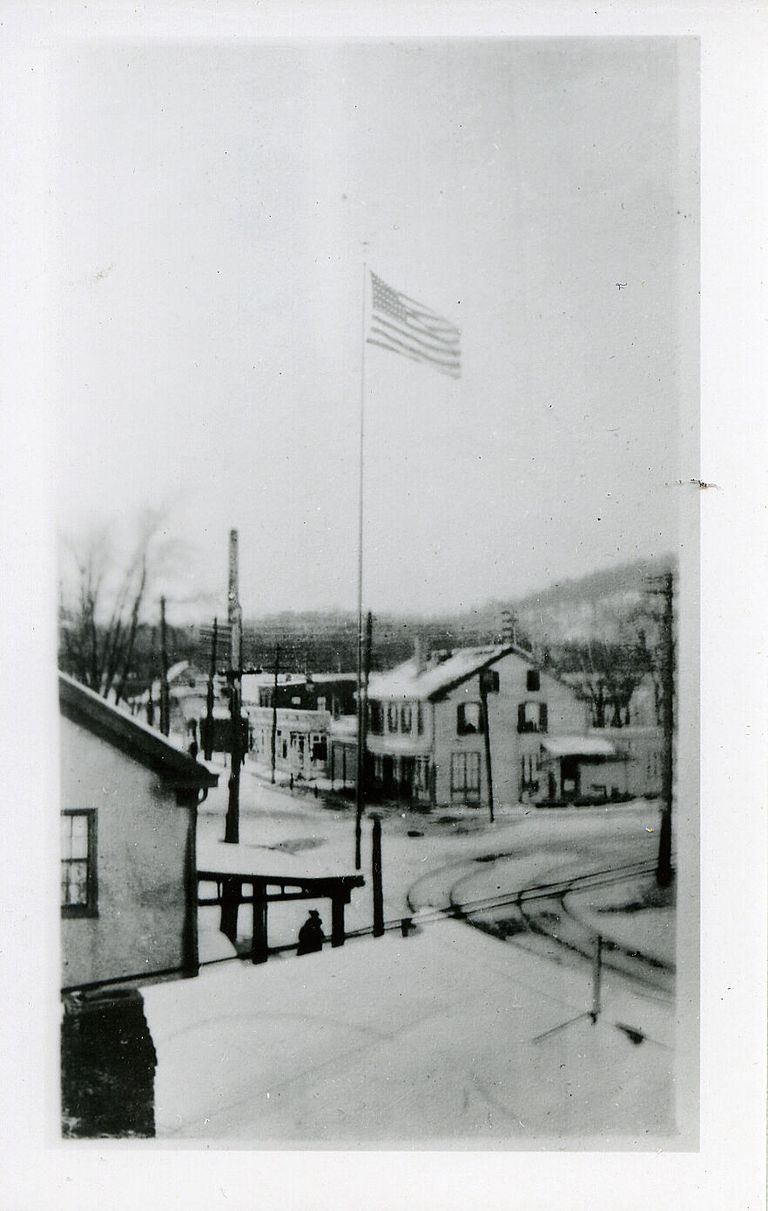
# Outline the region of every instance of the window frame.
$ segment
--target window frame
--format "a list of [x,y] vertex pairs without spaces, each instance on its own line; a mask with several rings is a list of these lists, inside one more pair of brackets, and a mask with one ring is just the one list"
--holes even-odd
[[526,671],[526,692],[540,692],[541,688],[541,683],[540,672],[538,669],[528,668]]
[[[451,753],[450,783],[452,800],[462,797],[466,803],[480,802],[482,777],[479,752],[464,749]],[[476,776],[476,785],[470,783],[470,761],[472,765],[473,782]],[[457,775],[460,768],[464,774],[460,782]]]
[[85,859],[65,858],[62,846],[60,854],[60,869],[66,864],[86,862],[86,902],[82,904],[61,903],[61,914],[63,918],[92,918],[98,916],[97,830],[97,808],[62,808],[60,814],[62,818],[85,817],[87,821],[87,850]]
[[[518,734],[546,734],[548,730],[548,710],[547,703],[536,700],[524,700],[518,704]],[[526,707],[537,708],[538,719],[536,723],[530,722],[525,718]]]
[[[457,703],[456,724],[457,735],[480,735],[484,734],[484,712],[482,700],[468,700],[468,701]],[[466,719],[466,712],[469,707],[476,707],[478,716],[477,722],[477,726],[468,725]]]

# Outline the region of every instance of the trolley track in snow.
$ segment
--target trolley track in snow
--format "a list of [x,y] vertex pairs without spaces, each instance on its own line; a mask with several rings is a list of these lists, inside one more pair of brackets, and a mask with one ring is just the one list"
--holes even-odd
[[[570,910],[569,897],[653,874],[657,861],[646,858],[532,883],[511,891],[498,889],[496,894],[472,897],[468,893],[477,876],[478,864],[488,863],[495,871],[498,863],[521,857],[520,850],[513,853],[473,855],[427,873],[410,886],[406,899],[411,912],[418,913],[420,923],[446,916],[453,917],[509,943],[559,962],[566,952],[589,960],[594,952],[596,932]],[[604,965],[641,987],[647,993],[668,1001],[674,991],[674,968],[624,945],[604,934],[603,953]]]

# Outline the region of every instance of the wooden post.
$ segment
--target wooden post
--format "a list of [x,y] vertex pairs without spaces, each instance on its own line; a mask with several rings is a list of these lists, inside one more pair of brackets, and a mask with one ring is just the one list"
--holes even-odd
[[241,758],[241,723],[240,690],[237,678],[233,675],[230,679],[230,714],[231,718],[230,759],[230,775],[228,783],[229,796],[225,827],[225,843],[239,844],[239,798]]
[[278,643],[275,650],[275,662],[273,688],[273,704],[272,719],[271,742],[271,783],[274,784],[276,775],[276,747],[277,725],[277,703],[280,647]]
[[356,827],[355,825],[355,868],[360,871],[362,864],[361,846],[362,836],[362,820],[365,802],[367,708],[367,697],[370,668],[372,633],[372,614],[369,610],[366,617],[365,641],[363,646],[362,627],[362,618],[360,618],[361,631],[359,635],[358,667],[357,740]]
[[601,1011],[601,980],[602,958],[602,936],[597,934],[595,945],[595,949],[593,961],[593,983],[592,987],[593,997],[592,1009],[590,1015],[595,1024]]
[[268,909],[268,903],[266,895],[266,886],[254,882],[253,887],[253,932],[251,954],[251,960],[253,964],[265,963],[268,958],[268,921],[267,917]]
[[339,947],[344,945],[345,937],[345,905],[346,901],[344,895],[337,892],[332,896],[332,933],[331,937],[332,947]]
[[220,930],[235,946],[237,939],[238,912],[240,900],[240,884],[238,879],[228,876],[224,876],[222,882]]
[[225,827],[225,843],[239,844],[239,802],[241,753],[241,676],[242,670],[241,615],[238,584],[238,533],[233,529],[230,533],[229,603],[229,622],[231,626],[230,665],[229,671],[231,728],[231,753],[228,806]]
[[382,936],[384,932],[383,901],[382,868],[381,833],[381,818],[376,815],[373,819],[372,842],[372,878],[373,900],[373,933],[375,937]]

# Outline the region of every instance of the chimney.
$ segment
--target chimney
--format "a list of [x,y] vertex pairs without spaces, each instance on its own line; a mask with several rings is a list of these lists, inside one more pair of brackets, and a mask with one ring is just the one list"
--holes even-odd
[[419,635],[414,638],[414,660],[417,672],[419,673],[423,671],[426,663],[424,657],[422,641]]

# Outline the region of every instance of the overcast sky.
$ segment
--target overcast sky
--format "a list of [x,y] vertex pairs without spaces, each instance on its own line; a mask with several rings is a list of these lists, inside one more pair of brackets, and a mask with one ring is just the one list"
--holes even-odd
[[227,531],[240,530],[241,596],[245,613],[355,605],[364,260],[388,283],[430,305],[461,327],[463,376],[457,382],[374,346],[366,350],[365,604],[374,610],[441,611],[511,596],[608,565],[673,551],[678,541],[681,430],[694,423],[696,399],[684,398],[684,298],[696,273],[688,232],[695,223],[695,155],[686,105],[693,58],[679,41],[604,38],[593,40],[144,45],[105,45],[69,52],[56,79],[54,152],[60,296],[57,300],[59,525],[74,535],[112,518],[123,528],[147,505],[168,506],[167,530],[190,543],[184,572],[169,589],[173,597],[226,591]]

